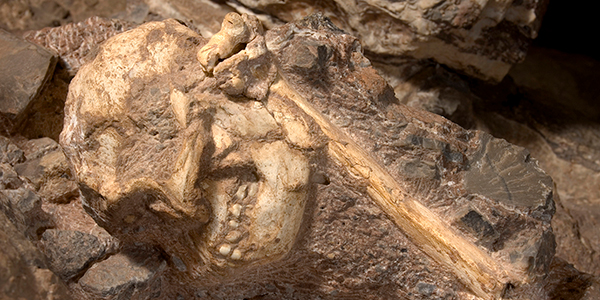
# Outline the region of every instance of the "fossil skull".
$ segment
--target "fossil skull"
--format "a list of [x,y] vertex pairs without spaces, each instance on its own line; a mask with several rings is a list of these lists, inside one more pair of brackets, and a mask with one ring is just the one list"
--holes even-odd
[[[67,115],[61,142],[78,176],[83,193],[85,207],[100,224],[125,241],[158,244],[178,262],[180,270],[241,266],[257,262],[271,261],[287,253],[294,243],[301,224],[307,196],[309,169],[308,157],[285,141],[285,130],[258,100],[244,97],[263,98],[274,75],[273,66],[265,63],[266,48],[260,25],[256,19],[231,14],[224,22],[224,29],[205,45],[206,41],[191,30],[173,20],[149,23],[107,41],[92,62],[82,68],[72,82],[67,102]],[[199,62],[195,56],[198,48],[202,54]],[[246,48],[235,54],[241,44],[247,44]]]

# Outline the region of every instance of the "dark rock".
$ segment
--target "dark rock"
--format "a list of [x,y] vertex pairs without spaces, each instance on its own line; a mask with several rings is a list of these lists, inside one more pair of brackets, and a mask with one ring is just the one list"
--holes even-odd
[[434,293],[437,287],[433,284],[423,282],[419,282],[418,284],[417,282],[417,289],[420,294],[424,295],[429,297],[430,296]]
[[52,226],[53,224],[49,217],[42,209],[42,202],[38,195],[30,189],[24,186],[14,190],[0,190],[0,208],[13,223],[14,223],[18,230],[32,240],[37,240],[43,230]]
[[12,223],[6,216],[0,209],[0,254],[0,299],[12,300],[29,299],[33,300],[56,299],[71,299],[68,289],[62,281],[53,273],[48,269],[43,255]]
[[[514,146],[503,140],[495,139],[489,135],[482,135],[479,150],[469,157],[469,163],[468,170],[465,175],[465,188],[471,192],[502,202],[507,205],[535,209],[545,206],[548,198],[552,198],[553,184],[552,179],[539,167],[537,161],[531,159],[529,152],[523,148]],[[549,210],[546,214],[548,222],[554,212]],[[554,207],[546,207],[547,210]]]
[[18,175],[10,165],[2,163],[0,166],[0,190],[9,189],[16,189],[22,186],[23,182]]
[[[0,29],[0,117],[4,118],[14,126],[20,124],[26,117],[29,109],[46,83],[52,75],[56,62],[55,56],[50,52],[43,48],[20,39],[5,31]],[[10,131],[14,128],[0,128],[3,131],[7,130]]]
[[41,92],[37,101],[34,102],[31,108],[31,112],[23,123],[14,130],[27,139],[36,139],[44,137],[48,137],[52,139],[57,140],[62,129],[64,116],[64,103],[67,94],[70,77],[67,72],[60,64],[58,64],[51,80]]
[[468,84],[464,79],[438,64],[410,59],[396,59],[398,60],[373,61],[373,66],[386,80],[394,90],[396,96],[400,102],[414,108],[422,109],[445,117],[467,129],[473,127],[474,123],[473,102],[479,100],[471,91]]
[[22,163],[25,159],[24,152],[7,138],[3,136],[0,136],[0,163],[7,163],[13,166],[18,163]]
[[121,300],[130,299],[148,299],[155,294],[156,289],[160,290],[160,286],[161,282],[160,277],[166,266],[166,262],[158,258],[157,253],[150,250],[145,250],[139,249],[134,251],[125,251],[112,256],[107,259],[92,266],[78,282],[81,286],[84,292],[92,299],[117,299]]
[[478,237],[481,238],[495,235],[495,230],[488,221],[484,220],[482,216],[478,212],[471,210],[459,220],[472,230],[473,230]]
[[586,289],[584,294],[581,300],[589,300],[600,299],[600,277],[596,277],[591,280],[592,281],[588,288]]
[[99,242],[98,238],[92,235],[77,231],[73,231],[52,229],[48,229],[42,235],[40,243],[45,254],[48,260],[50,269],[64,281],[68,281],[82,273],[92,264],[96,261],[102,258],[106,250],[104,246]]
[[[595,187],[600,185],[600,145],[598,144],[600,133],[598,102],[600,98],[597,83],[600,79],[599,62],[586,57],[537,48],[532,48],[523,64],[517,65],[510,73],[508,78],[498,86],[481,85],[471,82],[470,86],[473,94],[480,98],[474,108],[474,116],[478,128],[485,130],[512,143],[525,147],[538,162],[541,168],[551,175],[556,184],[557,190],[553,196],[556,203],[556,213],[552,223],[557,244],[557,256],[573,264],[577,269],[597,276],[600,275],[600,233],[597,229],[600,218],[600,190]],[[543,211],[548,209],[542,209],[539,213],[540,218],[544,216]]]

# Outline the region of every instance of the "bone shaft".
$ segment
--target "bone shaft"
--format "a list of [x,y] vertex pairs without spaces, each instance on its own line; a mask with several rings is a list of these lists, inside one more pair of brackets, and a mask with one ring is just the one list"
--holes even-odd
[[347,135],[330,122],[305,99],[293,90],[281,77],[270,88],[287,97],[307,114],[311,116],[330,140],[329,147],[329,152],[339,163],[367,180],[368,184],[367,190],[369,195],[390,217],[401,230],[430,257],[450,270],[476,295],[485,299],[498,299],[507,280],[505,271],[492,258],[477,247],[445,226],[443,222],[432,212],[410,196],[403,194],[400,186],[395,179]]

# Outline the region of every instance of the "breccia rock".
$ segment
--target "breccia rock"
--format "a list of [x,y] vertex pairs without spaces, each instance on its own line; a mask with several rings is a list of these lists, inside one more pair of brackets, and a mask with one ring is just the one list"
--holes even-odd
[[513,64],[520,62],[524,59],[530,40],[536,37],[548,2],[543,0],[511,1],[427,1],[423,0],[411,1],[390,1],[386,0],[366,1],[335,0],[319,1],[293,0],[284,1],[262,0],[241,0],[242,4],[254,10],[258,10],[287,22],[298,20],[312,13],[321,12],[332,19],[335,24],[359,38],[364,48],[380,57],[393,56],[407,56],[419,59],[431,59],[474,77],[487,80],[500,81],[506,75]]
[[148,23],[107,40],[90,63],[83,66],[71,83],[61,143],[79,180],[85,208],[102,227],[126,243],[142,243],[160,247],[169,257],[168,277],[182,285],[174,291],[217,299],[262,296],[285,298],[412,297],[419,299],[438,297],[468,298],[470,294],[489,299],[497,298],[509,286],[527,293],[542,289],[538,276],[546,274],[555,250],[550,221],[554,211],[552,182],[525,150],[481,132],[467,131],[441,117],[401,105],[390,88],[364,56],[357,39],[334,26],[327,18],[317,15],[264,32],[252,16],[228,14],[221,30],[209,41],[174,20]]

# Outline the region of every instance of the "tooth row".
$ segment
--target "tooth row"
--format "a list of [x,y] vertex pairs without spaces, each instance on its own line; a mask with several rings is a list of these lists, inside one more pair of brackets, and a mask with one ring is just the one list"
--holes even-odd
[[243,233],[236,229],[240,226],[240,222],[239,218],[241,217],[244,206],[235,202],[240,202],[247,197],[254,197],[258,191],[258,183],[251,183],[249,186],[244,184],[239,187],[232,199],[234,203],[228,210],[231,218],[228,222],[228,227],[234,229],[225,235],[225,240],[229,243],[224,243],[219,246],[218,251],[221,255],[226,257],[228,256],[233,260],[240,260],[242,257],[242,252],[238,249],[234,249],[235,245],[230,244],[236,244],[240,242],[243,236]]

